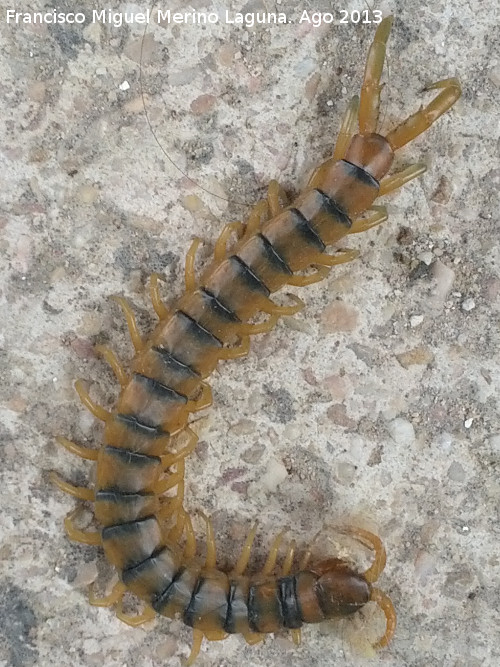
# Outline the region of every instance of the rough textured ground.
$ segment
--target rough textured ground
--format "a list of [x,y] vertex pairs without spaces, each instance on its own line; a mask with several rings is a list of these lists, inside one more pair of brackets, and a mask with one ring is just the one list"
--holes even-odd
[[[367,555],[348,540],[336,541],[333,524],[350,521],[379,531],[388,549],[388,565],[380,585],[393,597],[400,623],[391,647],[370,658],[367,644],[382,628],[375,608],[346,623],[304,629],[305,644],[297,650],[285,636],[249,648],[237,637],[202,648],[199,665],[443,665],[457,667],[499,664],[499,500],[500,423],[498,418],[500,273],[498,238],[500,51],[495,3],[436,0],[417,9],[414,3],[384,2],[379,8],[396,16],[389,52],[390,80],[384,92],[383,117],[386,128],[419,106],[424,84],[455,73],[464,84],[464,97],[434,128],[400,154],[401,164],[424,159],[429,168],[423,177],[389,198],[390,222],[349,242],[362,251],[360,260],[334,271],[327,281],[303,290],[307,308],[266,336],[258,337],[247,360],[224,364],[212,379],[216,404],[195,424],[202,440],[187,469],[187,506],[212,514],[219,538],[221,566],[231,562],[253,518],[262,518],[256,556],[262,559],[277,528],[286,525],[303,545],[324,526],[322,543],[365,564]],[[187,653],[191,632],[179,622],[161,619],[135,630],[120,623],[111,611],[88,606],[86,585],[107,572],[101,553],[66,540],[61,521],[75,503],[50,485],[47,472],[54,468],[76,483],[83,483],[91,469],[56,446],[54,436],[62,433],[81,442],[99,442],[100,428],[79,404],[71,385],[77,376],[92,380],[92,394],[108,406],[116,395],[116,384],[107,368],[93,356],[92,344],[109,340],[125,359],[132,353],[118,309],[107,297],[116,292],[132,298],[146,332],[153,322],[144,284],[150,271],[165,272],[165,294],[180,294],[184,257],[193,235],[207,239],[201,258],[207,258],[223,223],[244,217],[248,209],[236,202],[256,202],[272,177],[291,190],[303,186],[312,167],[328,154],[350,95],[358,91],[373,25],[234,27],[150,26],[144,49],[144,85],[151,122],[165,151],[192,178],[231,203],[203,192],[171,165],[157,145],[145,120],[139,85],[140,26],[12,26],[1,16],[2,213],[0,219],[1,268],[0,497],[0,665],[176,666]],[[319,3],[284,2],[277,6],[296,20],[304,9],[328,9]],[[266,9],[258,1],[246,3],[244,12]]]

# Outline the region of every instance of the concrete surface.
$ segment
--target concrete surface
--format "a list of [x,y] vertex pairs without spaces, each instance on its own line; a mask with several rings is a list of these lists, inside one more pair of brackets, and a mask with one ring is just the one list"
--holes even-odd
[[[433,0],[429,3],[382,2],[377,8],[396,16],[389,52],[389,82],[384,91],[383,124],[386,128],[420,106],[424,84],[454,74],[463,82],[464,97],[435,127],[401,153],[400,163],[425,160],[428,173],[388,199],[390,222],[349,242],[361,250],[362,259],[333,271],[329,280],[301,291],[308,308],[256,342],[248,359],[222,365],[212,379],[216,404],[195,424],[202,442],[188,463],[186,505],[214,515],[222,567],[231,563],[253,518],[262,519],[255,559],[261,562],[277,529],[286,526],[303,546],[323,527],[321,542],[364,565],[367,555],[350,541],[336,539],[334,525],[349,521],[377,530],[388,548],[388,565],[380,583],[397,607],[399,625],[392,645],[373,656],[367,644],[381,629],[380,613],[372,607],[348,622],[305,628],[303,647],[295,648],[286,636],[249,648],[237,637],[203,647],[198,665],[355,665],[472,667],[499,664],[499,499],[500,424],[498,420],[500,269],[498,238],[500,49],[496,3]],[[298,191],[314,165],[329,153],[346,103],[358,91],[373,25],[333,25],[314,29],[296,22],[304,9],[327,11],[329,2],[277,4],[295,24],[249,28],[232,25],[150,25],[144,48],[144,85],[150,118],[162,147],[190,177],[231,203],[202,192],[167,161],[147,126],[140,94],[138,62],[143,25],[12,25],[1,15],[2,213],[0,219],[1,273],[0,666],[177,666],[188,651],[190,629],[162,618],[134,630],[119,622],[112,611],[89,606],[86,585],[110,574],[99,550],[68,542],[61,521],[75,503],[50,485],[47,472],[53,469],[82,485],[92,468],[55,445],[56,434],[99,444],[101,427],[81,408],[71,384],[77,376],[91,380],[93,396],[110,406],[116,394],[116,381],[92,352],[92,344],[109,340],[125,360],[132,354],[118,309],[107,297],[115,292],[131,297],[146,332],[154,320],[144,285],[149,272],[165,271],[167,296],[181,293],[183,259],[193,235],[208,240],[200,256],[207,259],[223,223],[244,217],[249,209],[236,203],[258,201],[271,177]],[[141,10],[143,6],[110,4],[114,10]],[[248,12],[266,9],[256,0],[243,8]],[[61,12],[81,9],[62,1]],[[195,0],[193,9],[214,10]]]

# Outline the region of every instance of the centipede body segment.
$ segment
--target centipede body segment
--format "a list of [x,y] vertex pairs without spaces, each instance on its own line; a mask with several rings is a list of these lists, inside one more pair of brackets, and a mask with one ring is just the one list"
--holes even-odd
[[[109,412],[94,403],[80,380],[76,387],[82,401],[104,424],[104,446],[97,451],[61,438],[60,443],[73,453],[97,463],[95,489],[77,488],[53,475],[60,488],[80,499],[93,502],[99,531],[85,532],[74,526],[72,512],[65,523],[69,537],[78,541],[102,545],[107,559],[116,567],[121,581],[105,599],[90,598],[93,604],[116,605],[119,618],[137,626],[157,613],[170,617],[179,616],[194,629],[194,643],[188,665],[195,660],[203,638],[218,640],[231,633],[240,633],[252,644],[268,634],[287,627],[298,644],[301,624],[354,613],[372,599],[378,604],[386,617],[386,631],[375,646],[385,646],[393,635],[396,616],[390,599],[373,585],[385,567],[385,551],[378,537],[355,527],[348,531],[376,554],[373,565],[363,575],[335,557],[312,564],[309,550],[294,571],[295,543],[290,545],[279,575],[274,574],[281,535],[274,543],[263,571],[258,575],[245,576],[255,529],[251,532],[233,572],[227,573],[216,568],[215,544],[211,522],[207,518],[207,554],[204,564],[198,560],[192,522],[184,507],[184,460],[196,446],[196,436],[187,425],[189,415],[211,404],[211,392],[205,381],[220,361],[243,356],[248,352],[250,335],[272,330],[280,316],[297,312],[303,305],[299,299],[291,306],[278,306],[270,296],[285,285],[304,286],[325,278],[330,268],[354,258],[356,251],[341,249],[329,254],[326,249],[347,236],[370,229],[388,218],[384,207],[373,205],[378,196],[395,190],[424,171],[424,165],[418,163],[388,177],[395,151],[423,132],[455,103],[461,92],[457,79],[447,79],[428,87],[439,91],[434,100],[384,136],[377,134],[381,76],[392,17],[381,22],[369,52],[360,99],[353,98],[345,116],[333,155],[317,168],[304,191],[290,204],[276,181],[270,184],[267,199],[255,205],[246,223],[229,223],[215,245],[214,259],[197,280],[193,268],[198,239],[193,243],[186,262],[186,292],[168,308],[160,299],[158,276],[152,275],[150,291],[159,322],[147,340],[139,334],[132,311],[123,298],[117,299],[125,314],[136,353],[126,370],[110,349],[101,347],[98,352],[110,363],[122,387],[116,406]],[[121,607],[121,597],[129,590],[145,602],[144,614],[127,618]],[[229,252],[226,243],[235,232],[239,239]]]

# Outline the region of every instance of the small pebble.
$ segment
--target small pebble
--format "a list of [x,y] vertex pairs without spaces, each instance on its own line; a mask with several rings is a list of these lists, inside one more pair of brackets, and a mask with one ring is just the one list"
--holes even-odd
[[476,305],[474,299],[470,298],[466,299],[462,302],[462,308],[463,310],[468,312],[473,310],[474,309]]
[[451,464],[448,470],[447,474],[450,479],[457,482],[463,482],[466,476],[465,471],[462,465],[459,462],[455,461],[451,463]]
[[417,346],[417,347],[396,355],[398,361],[405,369],[413,365],[428,365],[432,363],[434,359],[434,355],[430,349],[424,346]]
[[433,263],[432,270],[433,276],[436,282],[435,296],[439,299],[444,301],[451,290],[455,277],[455,271],[447,266],[439,260],[438,260]]
[[130,84],[128,83],[129,82],[125,80],[119,85],[119,89],[122,91],[126,91],[130,89]]
[[430,251],[426,251],[418,255],[418,259],[422,262],[428,266],[430,266],[433,260],[433,253]]
[[469,418],[464,421],[464,427],[467,429],[471,428],[473,422],[473,418]]
[[387,427],[391,437],[396,443],[411,446],[415,440],[415,433],[413,425],[407,420],[403,418],[396,418],[389,423]]
[[412,315],[410,319],[410,325],[413,329],[423,323],[424,317],[423,315]]
[[324,310],[321,317],[321,327],[323,333],[331,333],[340,331],[347,332],[355,330],[358,322],[358,314],[356,309],[349,305],[341,301],[335,301]]
[[262,486],[267,490],[271,492],[275,492],[280,483],[284,481],[288,474],[286,469],[283,463],[275,459],[271,459],[268,464],[266,472],[261,479]]
[[500,454],[500,434],[493,434],[489,439],[489,444],[492,449],[493,450]]

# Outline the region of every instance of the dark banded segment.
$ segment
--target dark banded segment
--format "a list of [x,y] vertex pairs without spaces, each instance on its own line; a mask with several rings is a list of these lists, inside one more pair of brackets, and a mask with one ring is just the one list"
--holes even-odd
[[[317,257],[319,252],[324,252],[325,244],[314,223],[313,219],[321,209],[321,197],[313,191],[309,190],[306,194],[295,200],[293,208],[287,209],[264,225],[261,233],[272,246],[274,251],[286,265],[291,272],[302,270],[308,267]],[[321,214],[326,217],[325,213]]]
[[171,397],[181,396],[186,397],[195,393],[199,388],[201,377],[197,370],[179,358],[176,353],[164,345],[158,344],[148,348],[137,355],[132,364],[132,371],[139,375],[149,377],[174,392]]
[[162,535],[158,521],[153,515],[140,520],[107,527],[102,530],[102,542],[106,556],[111,563],[121,571],[134,567],[146,560],[162,546]]
[[229,591],[227,597],[227,607],[226,616],[223,627],[225,631],[231,634],[247,632],[249,627],[248,618],[248,608],[247,604],[248,596],[248,583],[242,579],[238,581],[231,580],[229,584]]
[[289,275],[293,273],[283,257],[279,254],[272,244],[261,232],[256,235],[262,240],[265,254],[270,263],[280,272]]
[[204,289],[212,295],[241,321],[245,321],[254,315],[263,305],[268,303],[269,291],[242,260],[234,254],[220,263],[206,278]]
[[154,456],[159,456],[163,454],[169,445],[170,441],[169,433],[159,426],[154,426],[147,422],[131,414],[116,413],[105,423],[104,443],[119,448],[127,449],[136,453]]
[[174,579],[179,570],[182,559],[182,554],[179,548],[173,545],[169,545],[154,553],[148,558],[134,567],[125,570],[122,574],[122,580],[131,591],[143,599],[150,601],[156,596],[158,590],[163,591],[169,587]]
[[277,631],[283,627],[284,620],[282,615],[277,586],[275,578],[271,577],[263,581],[250,585],[247,602],[248,612],[248,622],[252,631],[266,634]]
[[325,212],[335,220],[340,222],[348,228],[352,227],[352,222],[347,214],[338,203],[321,190],[317,189],[316,190],[320,195],[322,199],[322,207]]
[[151,603],[154,609],[159,613],[170,618],[174,617],[178,613],[183,614],[191,601],[193,591],[197,583],[201,569],[201,567],[190,567],[181,567],[174,576],[171,583],[160,593],[155,596]]
[[346,160],[341,161],[345,166],[345,170],[352,176],[361,183],[378,189],[379,187],[379,182],[369,173],[361,167]]
[[222,342],[214,335],[191,316],[182,311],[177,311],[180,315],[188,320],[189,324],[188,328],[190,329],[192,334],[196,337],[201,345],[208,347],[222,347]]
[[99,451],[96,484],[96,490],[109,490],[122,493],[135,493],[143,491],[150,491],[157,481],[162,473],[161,459],[156,456],[152,456],[129,451],[128,449],[115,447],[107,445]]
[[188,605],[184,612],[183,617],[184,623],[190,627],[193,627],[195,610],[197,605],[197,598],[198,597],[204,582],[203,576],[200,576],[197,581],[194,588]]
[[185,404],[188,400],[186,396],[180,394],[166,385],[154,379],[136,372],[134,375],[134,379],[146,388],[149,393],[162,400],[167,401],[171,401],[183,403]]
[[[323,244],[321,249],[318,245],[317,248],[321,253],[326,246],[330,245],[350,232],[351,225],[351,221],[344,207],[336,198],[322,190],[318,189],[310,189],[298,197],[294,204],[296,208],[307,221],[310,227]],[[314,258],[310,254],[311,259],[314,264]]]
[[295,576],[289,576],[278,579],[278,594],[283,620],[283,624],[285,628],[293,629],[300,628],[302,624],[301,612],[296,589],[296,581]]
[[105,526],[109,526],[121,523],[126,523],[141,519],[156,513],[159,509],[159,499],[154,493],[123,493],[113,490],[100,490],[95,495],[95,501],[94,510],[95,516],[101,525]]
[[238,327],[240,320],[234,311],[219,298],[208,289],[204,287],[200,287],[194,291],[185,293],[181,298],[178,304],[179,309],[193,319],[221,343],[226,343],[232,340]]
[[202,288],[201,291],[205,297],[209,300],[211,306],[219,318],[226,321],[231,322],[237,323],[241,321],[239,317],[229,308],[225,305],[213,294],[206,288]]
[[210,627],[221,628],[226,618],[228,601],[229,583],[227,575],[221,571],[215,570],[202,573],[199,577],[193,590],[191,598],[188,605],[185,610],[183,616],[184,623],[191,627]]
[[170,351],[163,347],[159,346],[156,346],[152,348],[160,357],[165,367],[173,374],[183,379],[200,378],[199,373],[188,365],[177,359]]
[[229,261],[235,264],[239,267],[239,271],[250,292],[259,292],[266,297],[270,295],[270,291],[267,287],[252,270],[238,255],[232,255],[229,259]]
[[259,282],[267,288],[267,294],[277,291],[286,283],[291,271],[286,262],[280,255],[269,240],[262,233],[258,233],[249,238],[239,249],[237,256]]
[[162,383],[141,373],[134,372],[131,380],[125,388],[119,399],[117,408],[120,413],[134,417],[140,422],[157,427],[168,422],[175,423],[175,421],[185,408],[188,398]]
[[320,237],[304,215],[297,209],[290,209],[290,211],[293,216],[293,221],[296,228],[307,243],[312,246],[317,248],[320,251],[324,251],[325,245]]
[[[379,190],[379,184],[372,176],[363,169],[355,164],[344,160],[338,161],[331,160],[324,163],[314,175],[312,181],[313,187],[326,194],[353,220],[371,206],[377,197]],[[326,245],[328,245],[342,238],[342,231],[345,236],[346,229],[339,224],[339,228],[331,231],[337,232],[331,235]],[[299,200],[314,190],[307,190],[304,194],[299,196]],[[324,241],[326,237],[322,237]]]
[[[212,371],[217,359],[217,354],[223,344],[198,318],[196,312],[190,313],[177,309],[174,314],[159,325],[155,331],[151,341],[154,347],[161,347],[173,354],[176,360],[189,367],[202,377]],[[178,304],[179,308],[189,305],[191,294],[187,293]],[[210,364],[206,361],[210,358]],[[208,363],[208,373],[206,368]]]
[[126,425],[127,429],[141,436],[149,438],[158,438],[170,435],[160,426],[153,426],[141,421],[133,415],[117,414],[115,417],[116,420]]

